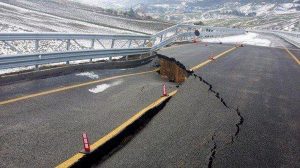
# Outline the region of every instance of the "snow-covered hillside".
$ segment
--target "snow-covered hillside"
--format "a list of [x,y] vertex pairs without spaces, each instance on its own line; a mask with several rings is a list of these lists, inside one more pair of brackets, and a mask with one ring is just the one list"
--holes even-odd
[[88,23],[86,22],[68,19],[45,13],[27,9],[20,7],[1,2],[0,3],[0,31],[3,32],[32,32],[30,31],[37,32],[97,32],[105,34],[113,33],[117,33],[117,32],[121,34],[126,33],[133,33],[130,31],[121,30],[119,29],[109,28],[95,24]]
[[[155,18],[171,21],[180,22],[191,22],[200,20],[209,25],[217,25],[215,24],[210,24],[216,22],[218,26],[230,26],[250,28],[277,29],[293,31],[299,31],[300,0],[266,0],[262,1],[256,0],[251,1],[249,0],[243,0],[239,1],[233,0],[177,0],[171,1],[163,0],[157,3],[141,4],[135,6],[136,10],[147,14]],[[251,22],[251,24],[247,23]]]
[[144,33],[151,34],[166,28],[172,24],[156,21],[149,21],[132,19],[108,15],[102,12],[99,7],[85,5],[70,1],[52,0],[43,1],[31,0],[1,0],[0,5],[0,31],[32,31],[39,32],[43,31],[76,32],[91,32],[104,34],[119,33],[117,34],[140,33]]

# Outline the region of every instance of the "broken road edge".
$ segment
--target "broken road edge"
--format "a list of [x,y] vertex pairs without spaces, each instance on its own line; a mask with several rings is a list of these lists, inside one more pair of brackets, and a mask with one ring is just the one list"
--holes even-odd
[[140,111],[130,118],[125,122],[103,137],[91,145],[91,152],[86,154],[80,152],[76,154],[67,160],[60,164],[56,166],[56,168],[77,167],[91,167],[102,162],[108,156],[109,156],[123,146],[136,134],[160,111],[161,111],[166,104],[177,92],[177,90],[173,90],[168,96],[161,97]]

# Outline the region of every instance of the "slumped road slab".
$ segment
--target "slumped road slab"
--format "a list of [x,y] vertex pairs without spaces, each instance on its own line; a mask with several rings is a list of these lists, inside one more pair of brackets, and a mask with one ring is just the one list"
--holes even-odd
[[[140,110],[161,96],[163,82],[158,73],[154,72],[137,76],[131,76],[89,85],[51,94],[40,96],[3,105],[0,106],[0,167],[53,167],[72,156],[83,148],[81,135],[84,131],[89,135],[90,143],[94,142],[121,124]],[[174,84],[167,83],[167,88],[169,91],[175,88]],[[44,81],[49,82],[50,78]],[[63,76],[58,78],[62,80]]]

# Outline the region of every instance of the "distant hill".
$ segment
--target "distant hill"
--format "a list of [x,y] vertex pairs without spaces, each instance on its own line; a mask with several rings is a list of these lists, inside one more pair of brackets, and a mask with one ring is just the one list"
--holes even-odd
[[158,19],[176,22],[189,22],[202,21],[207,24],[212,25],[216,25],[222,26],[222,22],[224,26],[252,28],[277,29],[281,30],[298,31],[300,27],[299,17],[300,13],[300,0],[242,0],[238,1],[234,0],[163,0],[159,1],[153,0],[155,1],[140,1],[145,4],[139,4],[135,6],[135,10]]
[[22,31],[51,31],[74,32],[93,32],[109,34],[110,33],[119,33],[123,34],[133,33],[152,34],[173,25],[172,24],[155,20],[145,20],[145,19],[136,17],[129,13],[125,15],[122,13],[115,13],[115,11],[109,11],[98,6],[77,3],[69,0],[1,0],[0,5],[0,31],[6,31],[7,27],[16,27],[11,30]]

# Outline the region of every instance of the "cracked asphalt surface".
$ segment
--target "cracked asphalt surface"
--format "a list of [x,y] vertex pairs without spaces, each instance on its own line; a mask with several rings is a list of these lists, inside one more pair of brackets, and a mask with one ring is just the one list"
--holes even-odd
[[[219,93],[230,109],[226,108],[214,94],[208,91],[209,87],[197,82],[198,78],[190,77],[179,89],[178,93],[165,107],[132,141],[97,167],[250,167],[300,167],[300,135],[299,126],[300,116],[298,112],[300,108],[300,80],[299,76],[300,72],[299,66],[283,49],[249,46],[244,46],[212,62],[195,72],[195,75],[202,77],[207,83],[212,85],[213,90]],[[175,58],[187,67],[191,67],[196,64],[195,60],[205,60],[208,58],[200,53],[207,52],[204,45],[187,44],[173,48],[168,48],[159,53]],[[219,46],[212,45],[208,50]],[[293,54],[297,54],[297,50],[293,50]]]
[[299,113],[300,106],[298,102],[300,102],[300,78],[298,77],[300,73],[299,65],[282,49],[265,48],[259,47],[247,46],[237,50],[231,54],[196,72],[196,73],[209,81],[216,89],[220,91],[228,101],[229,104],[233,104],[238,107],[245,120],[238,137],[231,147],[226,148],[217,152],[215,161],[212,167],[299,167],[300,145],[300,140],[299,123],[300,117]]
[[[128,143],[96,167],[300,167],[300,133],[299,129],[300,89],[299,66],[283,49],[249,46],[245,46],[215,60],[195,72],[179,88],[178,92],[154,118]],[[96,84],[17,102],[0,107],[0,167],[53,167],[79,151],[82,147],[81,132],[88,132],[90,142],[94,142],[117,126],[124,122],[138,111],[161,96],[161,87],[163,82],[156,72],[103,82],[107,84],[121,80],[122,84],[109,88],[103,92],[96,94],[91,93],[87,90],[103,83]],[[64,76],[23,82],[5,86],[0,86],[1,93],[0,100],[4,100],[49,89],[92,80],[71,74]],[[189,68],[207,60],[209,56],[218,54],[234,46],[227,44],[186,44],[163,49],[158,53],[175,58]],[[150,69],[145,66],[135,69],[126,70],[94,71],[102,78],[127,73],[133,73]],[[175,89],[175,84],[167,83],[169,91]],[[295,56],[299,58],[299,50],[290,50]]]

